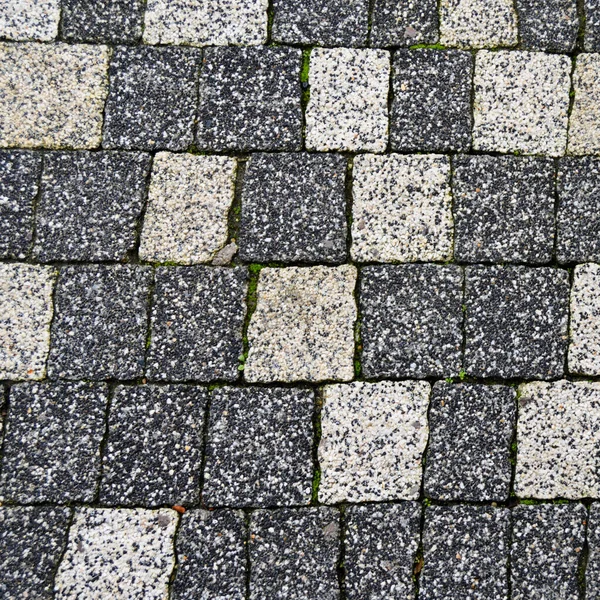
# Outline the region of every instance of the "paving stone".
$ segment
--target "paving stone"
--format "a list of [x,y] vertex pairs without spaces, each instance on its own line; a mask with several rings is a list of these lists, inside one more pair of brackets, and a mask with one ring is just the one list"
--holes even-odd
[[202,54],[200,50],[185,48],[159,48],[142,46],[138,47],[117,47],[114,52],[109,70],[110,88],[106,104],[103,146],[110,149],[175,150],[185,150],[192,142],[197,100],[197,78]]
[[446,501],[506,501],[509,497],[511,478],[510,450],[516,422],[516,389],[507,386],[470,384],[454,384],[438,382],[434,385],[429,412],[429,423],[430,431],[424,478],[425,497]]
[[206,381],[222,380],[233,381],[238,377],[238,360],[243,351],[242,330],[246,310],[247,272],[246,268],[176,267],[165,267],[156,269],[156,283],[151,321],[151,339],[147,359],[147,376],[154,380],[181,381],[191,380]]
[[374,49],[316,48],[311,52],[309,78],[311,96],[306,111],[306,145],[309,150],[324,151],[335,150],[384,152],[387,146],[388,130],[388,101],[390,62],[390,52]]
[[302,140],[302,120],[300,74],[303,52],[296,48],[280,47],[210,48],[205,51],[203,66],[200,76],[200,94],[196,143],[202,150],[219,151],[231,150],[236,151],[260,150],[271,151],[300,151]]
[[471,91],[473,68],[473,58],[470,53],[457,50],[418,49],[414,50],[399,50],[394,54],[392,84],[394,93],[391,107],[390,136],[392,149],[403,151],[468,151],[471,146]]
[[7,600],[34,598],[38,600],[51,600],[53,596],[53,584],[54,574],[66,543],[70,509],[63,507],[36,506],[24,507],[2,506],[0,510],[0,568],[2,575],[0,582],[0,594]]
[[362,316],[361,331],[363,349],[362,356],[362,368],[364,377],[402,377],[455,376],[461,368],[462,323],[463,315],[461,310],[463,277],[462,271],[458,266],[418,265],[387,265],[362,268],[359,308]]
[[417,261],[442,261],[451,259],[453,240],[452,197],[450,187],[450,163],[447,157],[432,155],[393,155],[382,156],[365,154],[354,158],[353,187],[352,256],[354,260],[366,262]]
[[272,37],[274,41],[283,43],[324,46],[364,46],[367,40],[369,9],[369,0],[274,0],[273,5],[274,13]]
[[375,0],[372,11],[372,22],[370,39],[372,45],[377,47],[386,46],[408,46],[422,43],[427,44],[435,44],[439,40],[437,0]]
[[595,52],[600,51],[600,0],[583,0],[585,22],[584,43],[584,49],[589,52]]
[[587,566],[585,574],[586,597],[590,599],[600,597],[600,531],[599,527],[600,517],[599,504],[596,502],[591,504],[587,530],[587,539],[589,547],[589,552]]
[[148,0],[145,17],[144,42],[148,44],[179,44],[207,46],[236,45],[255,45],[267,43],[267,0]]
[[183,515],[177,537],[176,550],[179,561],[176,578],[171,589],[171,597],[175,600],[195,600],[199,598],[220,598],[232,600],[245,600],[246,566],[245,546],[246,530],[244,513],[240,511],[228,510],[209,511],[205,510],[189,510]]
[[42,191],[36,213],[36,237],[33,253],[36,259],[42,261],[85,261],[124,260],[136,244],[136,227],[144,204],[146,179],[150,166],[150,156],[142,153],[90,152],[50,153],[44,158],[44,170],[41,182]]
[[572,382],[562,380],[557,382],[537,382],[520,385],[520,394],[517,433],[518,450],[515,483],[515,493],[523,498],[571,498],[599,497],[600,493],[600,477],[596,463],[597,449],[600,442],[600,383]]
[[142,34],[142,26],[145,4],[144,0],[95,0],[91,2],[87,0],[62,0],[62,10],[61,33],[64,38],[72,41],[116,44],[120,43],[129,44],[137,42]]
[[0,6],[0,38],[19,41],[34,40],[41,41],[52,41],[57,37],[60,14],[60,0],[20,0],[3,2]]
[[390,504],[351,506],[346,510],[344,543],[345,547],[344,565],[346,599],[357,600],[367,598],[371,600],[406,600],[415,597],[415,586],[413,580],[413,568],[420,539],[421,506],[415,502],[405,502],[401,504]]
[[600,109],[597,102],[600,98],[600,54],[588,54],[582,53],[576,59],[576,64],[573,76],[574,100],[569,122],[569,131],[568,152],[575,155],[600,154]]
[[518,14],[520,44],[524,49],[557,52],[573,52],[576,43],[579,27],[579,19],[577,9],[577,0],[516,0],[516,7]]
[[58,570],[55,587],[57,599],[78,598],[98,599],[103,598],[123,598],[151,600],[167,600],[169,578],[175,564],[173,540],[178,519],[177,513],[169,509],[153,510],[137,509],[114,509],[82,507],[76,510],[74,522],[71,528],[66,552]]
[[0,379],[44,379],[46,372],[46,363],[50,342],[50,325],[53,313],[52,292],[57,273],[50,267],[22,264],[8,264],[0,264]]
[[107,46],[24,43],[20,44],[0,43],[0,146],[30,148],[36,147],[55,148],[94,148],[100,145],[103,117],[103,110],[108,91],[108,72],[109,52]]
[[311,500],[313,467],[312,456],[313,434],[314,394],[311,390],[279,388],[223,388],[214,390],[211,405],[204,475],[203,503],[209,506],[244,506],[263,507],[293,505],[307,505]]
[[419,497],[422,473],[422,459],[426,448],[428,433],[427,412],[431,387],[428,382],[353,382],[352,384],[325,386],[321,419],[322,434],[319,449],[319,460],[321,471],[319,501],[326,503],[380,501],[403,499],[415,499]]
[[475,92],[474,111],[473,149],[481,151],[516,152],[527,154],[541,154],[553,157],[562,156],[566,149],[570,82],[571,60],[568,56],[541,53],[498,51],[481,51],[476,55],[475,65],[474,88]]
[[108,436],[103,457],[103,474],[100,490],[100,502],[107,505],[137,505],[145,506],[198,504],[204,416],[208,395],[205,388],[181,385],[151,386],[121,386],[117,388],[111,404],[108,426]]
[[465,156],[453,158],[453,185],[455,232],[454,256],[460,262],[519,262],[543,264],[551,261],[554,244],[554,215],[555,203],[554,180],[554,167],[552,159],[508,156]]
[[55,315],[52,327],[51,345],[48,368],[50,377],[55,378],[100,380],[109,378],[132,379],[143,374],[149,289],[152,277],[151,268],[128,265],[88,265],[64,267],[59,275],[55,297]]
[[273,261],[288,262],[314,262],[339,263],[345,261],[347,236],[345,184],[347,162],[344,157],[337,155],[298,153],[254,154],[249,161],[244,178],[240,232],[239,237],[241,259],[249,262],[268,263]]
[[90,502],[94,500],[100,472],[100,447],[105,431],[105,415],[108,399],[108,388],[105,384],[58,382],[19,384],[12,387],[10,394],[10,405],[5,436],[0,487],[3,500],[26,504],[41,502],[65,503],[73,501]]
[[228,235],[228,214],[234,198],[236,166],[236,160],[225,156],[199,156],[188,154],[173,154],[164,152],[155,156],[139,253],[143,260],[161,262],[174,262],[188,264],[207,262],[226,244]]
[[459,598],[478,600],[504,600],[508,598],[508,581],[507,562],[509,551],[510,513],[507,509],[484,506],[464,506],[433,506],[426,509],[423,542],[424,565],[421,572],[419,598],[425,600]]
[[466,281],[465,298],[466,312],[465,333],[466,337],[465,358],[465,371],[474,377],[530,378],[540,379],[560,377],[564,370],[564,360],[568,336],[567,332],[569,279],[567,271],[543,267],[537,269],[513,266],[474,266],[466,268]]
[[356,279],[356,268],[350,264],[337,267],[291,267],[280,269],[268,268],[261,270],[258,285],[257,306],[249,325],[248,336],[250,348],[244,371],[247,382],[351,380],[354,374],[354,325],[357,314],[353,295]]
[[339,553],[339,514],[337,509],[322,507],[296,509],[258,510],[251,515],[249,551],[251,568],[249,599],[254,600],[298,600],[312,598],[327,600],[338,600],[340,596],[336,569]]
[[0,240],[0,258],[25,259],[32,240],[34,219],[33,214],[34,203],[39,190],[38,184],[42,166],[42,158],[41,154],[24,151],[8,151],[0,151],[0,221],[2,225],[2,236]]
[[513,528],[511,554],[511,574],[512,596],[513,600],[541,600],[549,598],[559,598],[563,600],[579,600],[580,594],[578,575],[579,566],[584,564],[583,549],[585,541],[585,524],[587,520],[587,509],[579,503],[568,505],[520,505],[513,510]]

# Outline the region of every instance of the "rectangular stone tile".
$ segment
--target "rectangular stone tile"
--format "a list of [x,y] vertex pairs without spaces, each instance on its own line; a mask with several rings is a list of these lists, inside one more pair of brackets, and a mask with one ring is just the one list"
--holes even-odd
[[518,14],[519,30],[521,47],[528,50],[559,52],[572,52],[576,43],[579,27],[579,20],[577,8],[577,0],[516,0],[516,7]]
[[583,53],[576,57],[576,64],[573,77],[574,100],[569,122],[569,131],[568,152],[573,155],[600,154],[600,109],[597,104],[600,96],[600,54],[587,54]]
[[10,40],[23,41],[31,40],[40,41],[51,41],[57,38],[61,7],[61,0],[6,0],[0,4],[0,37]]
[[599,503],[593,502],[589,509],[589,516],[587,528],[587,541],[589,546],[589,550],[587,566],[585,574],[586,597],[589,599],[600,597],[600,528],[599,530],[600,516]]
[[596,52],[600,51],[600,0],[583,0],[584,13],[585,17],[584,45],[584,49],[589,52]]
[[371,45],[376,47],[397,46],[408,46],[416,44],[435,44],[439,38],[439,24],[437,4],[437,0],[420,0],[416,2],[412,0],[375,0],[372,11],[372,22],[370,39]]

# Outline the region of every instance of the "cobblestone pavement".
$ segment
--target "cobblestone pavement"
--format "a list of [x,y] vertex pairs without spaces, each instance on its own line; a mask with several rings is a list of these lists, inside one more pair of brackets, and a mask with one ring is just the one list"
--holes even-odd
[[0,599],[83,600],[600,600],[600,0],[2,0],[0,12]]

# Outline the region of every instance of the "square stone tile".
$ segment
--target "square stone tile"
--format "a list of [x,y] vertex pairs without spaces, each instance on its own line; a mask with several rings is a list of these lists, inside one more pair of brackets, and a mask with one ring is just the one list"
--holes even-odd
[[354,260],[361,262],[381,262],[442,261],[451,259],[453,240],[452,196],[450,186],[450,162],[447,157],[432,155],[416,155],[410,156],[393,154],[384,156],[366,154],[355,157],[353,170],[352,241],[351,253]]
[[242,511],[228,510],[188,510],[182,517],[176,543],[178,562],[175,580],[171,588],[171,599],[176,600],[191,600],[199,598],[226,598],[230,600],[244,600],[246,579],[246,533],[245,516]]
[[322,430],[318,453],[321,472],[319,500],[324,503],[380,501],[404,499],[417,499],[420,493],[423,454],[425,450],[428,436],[427,411],[431,388],[428,382],[356,382],[349,384],[325,386],[321,419]]
[[36,259],[42,261],[83,261],[124,260],[136,244],[136,228],[143,208],[146,191],[146,180],[150,167],[150,155],[139,153],[109,152],[71,152],[67,153],[48,153],[44,159],[44,169],[41,182],[42,190],[36,212],[36,237],[33,253]]
[[415,596],[415,585],[413,581],[413,569],[420,538],[421,505],[415,502],[406,502],[399,504],[358,505],[348,507],[345,514],[344,561],[346,599],[351,600],[360,600],[366,598],[373,600],[406,600]]
[[67,548],[57,573],[55,587],[57,600],[64,600],[72,598],[143,598],[147,600],[167,600],[169,579],[175,563],[173,540],[178,519],[177,513],[169,509],[153,510],[137,509],[114,509],[81,507],[76,510],[75,518],[70,530]]
[[33,506],[28,507],[4,506],[0,508],[0,569],[2,573],[0,580],[0,593],[6,600],[32,598],[39,600],[52,600],[54,575],[67,540],[67,532],[71,509],[65,507]]
[[154,159],[147,205],[141,237],[139,253],[142,260],[158,262],[173,262],[185,264],[209,262],[217,252],[226,244],[228,235],[228,214],[234,198],[236,169],[236,159],[223,156],[202,156],[161,152]]
[[586,594],[587,598],[593,598],[600,597],[600,531],[599,527],[600,519],[600,505],[597,501],[591,504],[589,511],[589,517],[587,531],[587,539],[589,547],[589,552],[587,566],[585,574]]
[[0,4],[0,37],[10,40],[21,41],[33,40],[40,41],[51,41],[57,38],[61,6],[61,0],[8,0]]
[[239,242],[241,260],[258,263],[281,262],[313,262],[340,263],[346,259],[347,251],[346,194],[345,189],[347,160],[340,155],[299,153],[283,153],[279,154],[254,154],[249,160],[244,178]]
[[462,155],[453,159],[453,188],[455,231],[454,255],[456,260],[469,263],[486,262],[517,262],[544,264],[551,261],[554,247],[555,218],[554,165],[552,159],[509,156]]
[[600,51],[600,0],[583,0],[584,13],[585,19],[584,44],[584,49],[589,52],[596,52]]
[[199,106],[196,142],[200,149],[212,151],[296,151],[302,148],[302,120],[300,74],[302,59],[302,50],[295,48],[283,47],[231,48],[210,48],[205,51],[199,86]]
[[337,267],[291,267],[278,269],[270,268],[263,269],[260,273],[257,292],[257,306],[249,324],[248,337],[250,348],[244,371],[245,377],[248,382],[351,380],[354,375],[354,326],[357,314],[355,300],[353,295],[356,282],[356,268],[350,264]]
[[433,388],[429,416],[430,435],[425,464],[424,491],[426,497],[444,501],[506,501],[509,496],[512,470],[510,460],[511,443],[516,427],[516,390],[509,386],[470,384],[454,384],[437,381]]
[[523,49],[532,50],[569,53],[574,50],[579,28],[579,19],[577,9],[577,0],[516,0],[516,8],[518,13],[520,44]]
[[473,147],[477,151],[506,152],[517,152],[527,154],[541,154],[553,157],[562,156],[566,150],[571,64],[571,57],[554,54],[508,51],[481,51],[476,55],[475,65],[474,88],[475,92],[474,112]]
[[22,259],[26,257],[32,241],[34,220],[33,208],[39,189],[39,182],[42,166],[42,153],[14,150],[0,151],[0,221],[2,225],[2,235],[0,239],[0,258]]
[[5,264],[0,264],[0,379],[43,379],[46,374],[46,363],[50,342],[50,325],[53,314],[52,293],[56,276],[54,268],[23,264]]
[[569,131],[568,152],[573,155],[600,154],[600,109],[598,105],[598,100],[600,96],[600,54],[587,54],[583,53],[576,57],[576,64],[573,76],[574,100],[569,122]]
[[150,379],[168,381],[185,381],[189,380],[208,381],[222,380],[233,381],[238,377],[239,358],[243,353],[242,330],[246,311],[247,273],[246,268],[174,267],[164,267],[156,269],[156,283],[151,321],[151,338],[148,352],[146,374]]
[[201,51],[196,49],[140,46],[136,47],[119,47],[115,49],[109,70],[110,88],[106,104],[103,140],[103,147],[113,149],[172,150],[185,150],[192,143],[197,101],[197,81],[202,55]]
[[104,384],[77,382],[45,382],[21,384],[12,387],[10,393],[10,404],[5,434],[0,491],[3,500],[25,504],[44,502],[65,503],[74,501],[89,502],[94,500],[100,473],[100,447],[105,431],[105,415],[108,399],[108,387]]
[[596,458],[600,440],[600,383],[558,381],[553,383],[539,382],[520,385],[519,413],[517,428],[518,450],[515,483],[515,493],[522,498],[573,498],[600,497],[600,476],[598,472]]
[[147,335],[147,318],[149,291],[152,278],[151,268],[129,265],[84,265],[62,267],[58,280],[55,298],[55,315],[52,326],[51,346],[48,364],[49,376],[55,378],[99,380],[104,379],[133,379],[143,375],[145,342]]
[[405,151],[445,152],[450,151],[468,151],[471,146],[472,112],[471,107],[471,91],[473,71],[473,56],[468,52],[453,50],[418,49],[414,50],[399,50],[394,54],[392,84],[394,93],[391,108],[390,130],[391,149]]
[[146,385],[142,386],[118,386],[111,403],[108,425],[108,435],[103,455],[103,472],[100,490],[100,503],[107,505],[128,505],[149,506],[198,504],[199,493],[204,415],[208,394],[204,388],[194,386],[174,385],[163,386]]
[[435,44],[439,40],[437,0],[379,0],[375,0],[372,11],[372,20],[370,40],[372,46],[380,47],[393,46],[408,46],[418,44]]
[[311,500],[313,469],[312,453],[313,439],[314,392],[306,389],[270,388],[219,388],[212,393],[204,475],[203,503],[209,506],[262,507],[293,505],[307,505]]
[[251,514],[249,550],[251,570],[249,600],[298,600],[312,598],[338,600],[340,596],[336,568],[339,556],[339,513],[336,509],[323,507],[297,509],[257,510]]
[[568,336],[567,332],[569,279],[567,271],[547,267],[536,268],[509,266],[474,266],[466,268],[466,282],[465,295],[466,315],[465,330],[466,342],[464,363],[467,374],[477,377],[528,378],[540,379],[561,377],[564,371],[564,362]]
[[458,375],[462,363],[462,296],[463,276],[462,269],[453,265],[387,265],[362,268],[361,276],[360,301],[363,375],[368,378],[401,377],[442,377]]
[[336,150],[352,152],[359,151],[384,152],[387,146],[388,130],[388,103],[390,60],[390,53],[384,50],[337,48],[332,49],[316,48],[311,52],[309,74],[310,98],[306,111],[306,146],[308,150],[325,151]]
[[101,141],[104,106],[108,91],[108,74],[109,52],[106,46],[25,43],[21,44],[0,43],[0,147],[91,148],[99,147]]

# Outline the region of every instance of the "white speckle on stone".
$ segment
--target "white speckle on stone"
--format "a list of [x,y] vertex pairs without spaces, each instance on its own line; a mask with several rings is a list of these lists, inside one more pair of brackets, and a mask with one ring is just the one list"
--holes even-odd
[[577,57],[573,83],[575,94],[569,125],[569,133],[568,152],[575,155],[600,154],[600,54],[588,54],[582,53]]
[[321,421],[322,435],[319,447],[319,461],[322,473],[318,499],[323,503],[378,501],[397,499],[415,499],[419,497],[422,473],[422,458],[428,438],[427,412],[430,390],[429,382],[382,382],[374,383],[358,382],[325,387]]
[[380,156],[374,155],[359,155],[354,162],[352,245],[352,256],[354,260],[367,262],[412,261],[443,261],[451,258],[453,229],[452,202],[449,180],[450,176],[450,164],[447,157],[432,155],[409,156],[399,155]]
[[60,0],[4,0],[0,5],[0,37],[7,39],[18,41],[34,40],[39,41],[52,41],[57,37],[60,14]]

